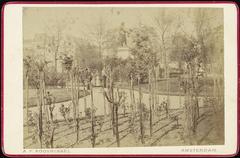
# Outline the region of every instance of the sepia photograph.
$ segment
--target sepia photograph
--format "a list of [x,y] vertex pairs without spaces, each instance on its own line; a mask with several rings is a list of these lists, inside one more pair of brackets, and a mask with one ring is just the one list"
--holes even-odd
[[223,8],[180,7],[118,7],[23,7],[22,14],[23,87],[23,149],[73,148],[97,148],[120,147],[141,147],[219,145],[225,145],[224,70],[224,23]]

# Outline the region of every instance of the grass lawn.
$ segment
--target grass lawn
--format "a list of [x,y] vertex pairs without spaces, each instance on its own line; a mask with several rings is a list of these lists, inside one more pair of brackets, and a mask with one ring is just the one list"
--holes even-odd
[[[60,89],[46,89],[46,91],[49,91],[56,99],[56,103],[63,102],[71,100],[71,90],[67,90],[66,88],[60,88],[62,89],[58,88]],[[37,90],[35,89],[29,89],[29,107],[32,107],[37,106]],[[84,96],[84,92],[81,90],[80,89],[80,94],[79,98],[80,98]],[[24,92],[24,98],[26,94],[26,93],[25,89]],[[90,92],[86,92],[88,96],[89,93]],[[24,106],[25,104],[25,98],[24,100]],[[25,106],[24,107],[25,109]]]
[[[170,95],[184,95],[183,89],[181,89],[179,83],[179,79],[175,78],[172,78],[169,82],[169,89]],[[157,83],[157,94],[167,94],[167,81],[165,80],[159,80]],[[208,83],[201,87],[201,90],[200,95],[212,95],[213,93],[213,84],[210,82],[208,82]],[[148,93],[148,83],[144,83],[140,85],[143,92]],[[122,88],[129,89],[129,84],[125,83],[117,83],[118,86]],[[135,83],[134,88],[136,90],[138,90],[138,87]]]

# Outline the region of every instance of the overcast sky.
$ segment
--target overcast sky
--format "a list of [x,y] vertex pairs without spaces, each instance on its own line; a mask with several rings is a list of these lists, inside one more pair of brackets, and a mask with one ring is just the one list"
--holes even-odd
[[[154,26],[153,19],[154,16],[158,15],[160,8],[121,8],[113,7],[115,8],[91,7],[67,7],[63,8],[57,7],[41,7],[35,8],[31,7],[25,7],[23,10],[23,33],[24,39],[29,39],[33,38],[36,33],[45,33],[49,31],[54,25],[58,23],[64,27],[64,33],[67,34],[78,37],[84,36],[83,32],[95,26],[100,17],[102,17],[104,22],[108,28],[114,28],[120,26],[121,22],[125,22],[127,28],[133,27],[139,24],[139,22],[146,25]],[[193,13],[194,9],[182,8],[166,8],[166,14],[175,21],[179,19],[185,22],[183,27],[188,31],[185,32],[191,32],[193,28],[192,24],[193,18]],[[208,15],[213,19],[211,20],[215,25],[223,24],[223,14],[222,9],[207,9]]]

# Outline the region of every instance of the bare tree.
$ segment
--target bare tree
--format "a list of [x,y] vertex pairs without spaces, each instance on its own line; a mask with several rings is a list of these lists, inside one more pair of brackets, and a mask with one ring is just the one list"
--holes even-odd
[[102,58],[102,54],[105,47],[106,40],[107,36],[106,37],[107,33],[107,27],[106,29],[107,24],[105,19],[104,19],[102,15],[99,15],[99,16],[95,24],[90,26],[88,25],[86,25],[87,29],[86,28],[87,32],[85,32],[86,35],[89,40],[96,45],[98,49],[98,54],[99,52],[98,57],[101,58]]
[[[46,45],[49,49],[50,53],[53,53],[54,59],[54,66],[56,72],[57,70],[59,57],[62,55],[59,53],[62,53],[60,49],[63,45],[66,36],[65,31],[70,28],[71,28],[72,24],[76,23],[74,18],[68,18],[64,19],[61,17],[55,17],[55,18],[50,21],[52,22],[45,22],[45,33],[49,35],[47,37],[48,39]],[[67,53],[69,52],[65,52],[63,53]],[[68,40],[67,42],[69,42]]]
[[37,72],[38,80],[36,82],[37,87],[38,105],[39,110],[38,117],[38,134],[40,143],[40,147],[42,148],[43,142],[43,136],[44,132],[43,127],[43,108],[45,100],[45,95],[44,90],[45,82],[44,78],[46,66],[48,62],[45,61],[40,59],[41,60],[35,61],[35,63],[34,64]]
[[139,120],[140,126],[140,135],[141,143],[143,144],[145,143],[144,138],[144,131],[143,116],[143,108],[142,99],[142,95],[141,84],[140,83],[141,77],[139,73],[138,80],[138,85],[139,99],[139,110],[140,122]]
[[169,103],[170,84],[169,68],[168,64],[169,60],[168,61],[167,44],[167,35],[173,22],[172,23],[172,19],[169,17],[168,16],[165,9],[161,9],[160,11],[159,9],[159,13],[158,15],[154,17],[154,21],[157,27],[157,30],[159,34],[159,39],[161,44],[161,48],[162,54],[164,60],[163,60],[165,67],[165,79],[167,83],[166,82],[167,90],[167,105],[169,106],[170,101]]
[[115,106],[113,104],[114,100],[114,96],[113,83],[114,85],[113,76],[113,67],[110,65],[112,64],[108,65],[107,65],[106,69],[107,81],[107,92],[104,91],[104,95],[105,97],[108,96],[108,99],[112,101],[110,103],[108,100],[109,104],[110,113],[111,121],[112,121],[111,123],[113,134],[114,135],[116,134],[115,127],[115,113],[114,115]]
[[26,91],[25,95],[26,93],[25,97],[26,96],[25,100],[26,116],[27,114],[26,118],[27,116],[26,122],[27,120],[27,128],[29,133],[29,123],[28,125],[29,117],[29,102],[28,104],[29,96],[29,76],[31,72],[32,64],[33,64],[32,61],[31,57],[27,56],[28,57],[24,58],[24,62],[25,78],[24,77],[25,84],[24,82],[25,86],[25,93]]
[[118,126],[119,126],[118,119],[118,110],[120,106],[124,104],[124,100],[125,100],[124,96],[124,92],[120,92],[119,89],[120,88],[117,88],[116,93],[114,98],[113,98],[106,92],[104,92],[105,96],[108,101],[108,102],[112,103],[114,111],[113,110],[115,120],[114,121],[114,126],[116,134],[117,146],[120,147],[119,131]]
[[79,86],[82,73],[81,67],[74,65],[72,57],[65,56],[63,59],[63,63],[65,68],[68,72],[70,76],[71,86],[71,95],[73,107],[73,118],[75,123],[76,135],[76,144],[79,140],[79,106],[79,90],[80,92]]

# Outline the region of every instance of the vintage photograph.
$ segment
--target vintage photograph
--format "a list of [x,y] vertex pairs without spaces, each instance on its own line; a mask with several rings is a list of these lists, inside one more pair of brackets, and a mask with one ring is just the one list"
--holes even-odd
[[120,147],[143,147],[205,145],[224,145],[224,30],[223,8],[173,7],[80,7],[23,7],[22,21],[23,43],[23,149],[69,148],[97,148]]

